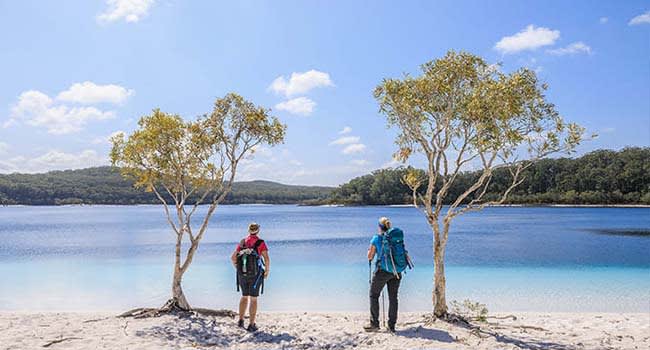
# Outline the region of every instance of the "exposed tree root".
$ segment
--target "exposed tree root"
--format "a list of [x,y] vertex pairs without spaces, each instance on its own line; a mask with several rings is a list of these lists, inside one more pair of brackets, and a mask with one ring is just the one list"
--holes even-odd
[[117,316],[121,318],[126,317],[132,317],[137,319],[141,318],[158,317],[165,314],[173,314],[190,311],[180,307],[176,299],[172,298],[167,301],[162,307],[158,308],[138,308],[129,310]]
[[487,316],[484,318],[489,319],[508,319],[517,320],[517,317],[514,315],[507,315],[503,316]]
[[46,348],[51,346],[52,345],[66,341],[82,339],[83,338],[75,337],[65,337],[67,338],[62,338],[54,340],[51,341],[43,345],[42,347]]
[[479,326],[472,323],[474,320],[461,315],[451,313],[447,313],[442,316],[438,317],[433,314],[424,315],[424,325],[431,326],[438,320],[457,326],[470,330],[470,334],[474,335],[482,339],[490,335],[490,333],[485,331]]
[[[448,313],[442,317],[435,317],[433,314],[424,316],[429,319],[433,319],[433,321],[426,321],[431,323],[436,320],[440,320],[469,330],[470,334],[482,339],[493,337],[498,339],[503,337],[494,329],[503,329],[508,327],[502,327],[497,323],[482,323],[487,327],[483,327],[474,323],[478,320],[471,318],[456,314]],[[529,329],[539,331],[549,331],[541,327],[524,325],[513,325],[512,327],[524,330]],[[501,316],[503,317],[492,316],[486,318],[499,319],[508,319],[517,320],[517,317],[513,315]]]
[[222,309],[217,310],[211,309],[197,308],[193,308],[192,311],[196,313],[204,316],[223,317],[228,317],[233,318],[237,316],[238,314],[232,310]]
[[138,308],[127,311],[117,316],[121,318],[130,317],[138,319],[142,318],[157,317],[164,315],[173,314],[171,315],[187,316],[193,314],[199,314],[204,316],[221,317],[229,317],[234,318],[238,314],[231,310],[223,309],[217,310],[201,308],[185,309],[180,307],[175,299],[170,299],[160,308]]
[[548,330],[541,327],[534,326],[518,325],[520,326],[515,326],[522,329],[532,329],[532,330],[548,332]]

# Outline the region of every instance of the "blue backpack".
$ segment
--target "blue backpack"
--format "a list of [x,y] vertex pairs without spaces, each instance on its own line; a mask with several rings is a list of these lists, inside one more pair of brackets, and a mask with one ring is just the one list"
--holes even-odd
[[407,267],[412,268],[412,265],[408,256],[408,253],[405,248],[404,241],[404,234],[402,230],[398,228],[391,228],[380,237],[381,241],[381,251],[377,253],[379,254],[378,264],[381,269],[392,274],[397,275],[404,271]]

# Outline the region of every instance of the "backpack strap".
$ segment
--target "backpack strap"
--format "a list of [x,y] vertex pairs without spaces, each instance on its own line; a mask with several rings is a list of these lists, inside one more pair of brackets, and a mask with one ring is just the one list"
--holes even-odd
[[265,279],[262,275],[261,294],[264,294],[264,289]]
[[[240,291],[239,264],[239,257],[238,259],[236,277],[236,287],[238,293]],[[245,249],[245,239],[242,239],[239,244],[239,249]]]
[[256,253],[257,253],[259,247],[263,242],[264,244],[264,240],[260,239],[258,239],[254,244],[253,248]]

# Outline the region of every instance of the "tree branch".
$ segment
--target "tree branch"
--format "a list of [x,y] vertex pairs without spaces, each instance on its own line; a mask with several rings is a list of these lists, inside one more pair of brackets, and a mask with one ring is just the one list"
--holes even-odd
[[162,203],[165,211],[167,220],[170,225],[173,229],[175,231],[176,235],[180,235],[180,232],[171,218],[171,215],[169,211],[168,205],[167,203],[153,184],[150,184],[151,187],[153,191],[157,197]]

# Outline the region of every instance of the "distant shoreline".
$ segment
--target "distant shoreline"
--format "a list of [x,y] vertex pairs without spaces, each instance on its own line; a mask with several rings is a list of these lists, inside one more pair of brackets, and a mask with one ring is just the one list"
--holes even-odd
[[[650,208],[650,205],[646,204],[501,204],[499,205],[492,205],[487,207],[540,207],[563,208],[569,208],[573,207],[578,208]],[[312,206],[325,207],[382,207],[405,208],[415,207],[411,204],[398,204],[376,205],[360,205],[338,204],[328,204],[324,205],[314,205]],[[303,205],[307,207],[312,205]]]
[[[500,208],[576,208],[650,208],[650,204],[500,204],[498,205],[491,205],[487,207]],[[375,205],[355,205],[333,204],[329,204],[327,205],[318,205],[321,207],[381,207],[404,208],[412,208],[414,204],[397,204]]]
[[[560,208],[650,208],[649,204],[501,204],[499,205],[492,205],[487,207],[524,207],[533,208],[537,207]],[[393,204],[377,205],[365,204],[361,205],[341,204],[322,204],[282,203],[230,203],[228,204],[221,204],[218,206],[269,206],[288,205],[310,207],[381,207],[404,208],[412,208],[413,204]],[[42,205],[20,204],[8,204],[0,205],[0,207],[71,207],[94,206],[117,206],[121,207],[132,206],[158,206],[163,205],[158,203],[145,203],[123,204],[105,204],[50,204]],[[201,206],[206,206],[210,204],[201,204]]]

